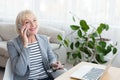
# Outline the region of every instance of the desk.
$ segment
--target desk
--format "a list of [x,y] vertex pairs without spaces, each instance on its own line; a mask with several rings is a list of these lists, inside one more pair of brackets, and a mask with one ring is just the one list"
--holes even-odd
[[[77,65],[66,72],[61,75],[54,80],[78,80],[76,79],[70,78],[70,76],[74,71],[78,70],[81,66],[85,65],[89,65],[94,66],[99,68],[99,67],[103,68],[102,67],[104,68],[106,66],[102,65],[96,64],[84,62],[82,62],[78,64]],[[109,68],[109,69],[105,74],[101,80],[116,80],[120,79],[120,68],[112,67]]]

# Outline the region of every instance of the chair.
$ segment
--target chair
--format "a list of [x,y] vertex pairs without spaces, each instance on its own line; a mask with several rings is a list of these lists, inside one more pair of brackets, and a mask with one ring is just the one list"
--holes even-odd
[[3,79],[4,80],[13,80],[13,74],[11,68],[11,64],[10,59],[8,59],[6,65],[4,74]]

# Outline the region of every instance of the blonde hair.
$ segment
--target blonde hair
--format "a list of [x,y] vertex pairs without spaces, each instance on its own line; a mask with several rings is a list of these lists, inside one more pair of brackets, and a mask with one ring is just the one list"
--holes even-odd
[[19,26],[21,25],[22,26],[23,25],[23,21],[24,21],[27,15],[31,15],[35,16],[36,19],[36,17],[34,13],[30,10],[24,10],[19,13],[18,14],[16,18],[16,27],[18,34],[19,32]]

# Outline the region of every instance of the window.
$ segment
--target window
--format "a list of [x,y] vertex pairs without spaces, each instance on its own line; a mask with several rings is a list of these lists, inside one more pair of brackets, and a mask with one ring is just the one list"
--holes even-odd
[[[37,15],[40,18],[38,19],[44,20],[49,22],[50,21],[64,22],[64,23],[68,22],[72,22],[72,16],[73,14],[74,15],[80,19],[84,19],[86,20],[90,23],[97,24],[97,23],[104,22],[112,25],[112,24],[116,25],[120,25],[120,0],[87,0],[11,0],[1,0],[0,3],[1,7],[0,8],[0,21],[11,21],[15,20],[17,13],[22,10],[26,9],[30,9],[34,11]],[[71,11],[72,15],[70,14]]]

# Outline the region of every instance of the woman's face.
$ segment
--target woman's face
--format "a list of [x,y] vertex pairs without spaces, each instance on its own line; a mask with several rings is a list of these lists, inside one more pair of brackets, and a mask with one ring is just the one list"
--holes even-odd
[[27,28],[28,26],[28,29],[27,34],[32,35],[36,34],[38,30],[38,25],[37,20],[35,16],[31,14],[27,14],[29,15],[26,15],[24,20],[23,21],[23,26],[24,24]]

